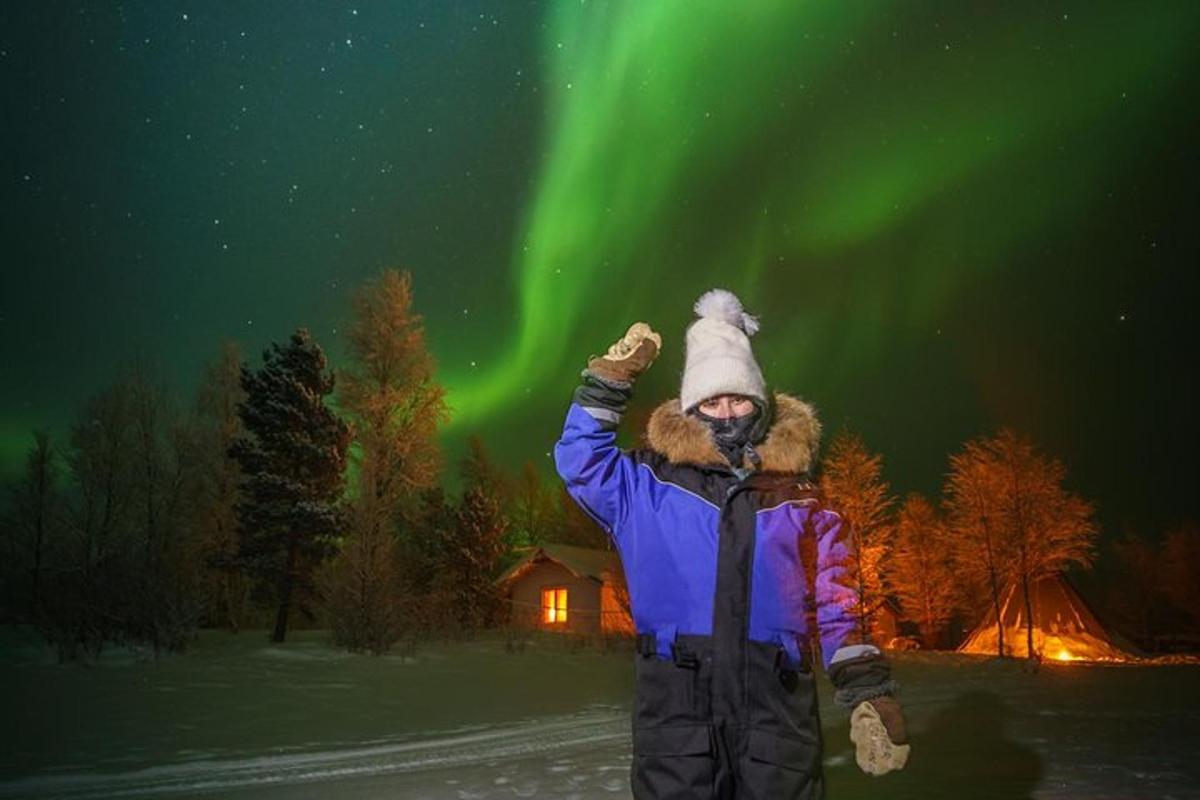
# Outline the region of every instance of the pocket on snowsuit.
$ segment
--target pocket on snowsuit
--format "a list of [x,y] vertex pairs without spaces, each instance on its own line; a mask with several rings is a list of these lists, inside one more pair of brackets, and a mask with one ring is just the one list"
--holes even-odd
[[[811,739],[820,744],[820,724],[815,679],[810,655],[805,652],[797,663],[781,641],[769,642],[750,641],[749,646],[748,699],[748,720],[751,727],[794,739]],[[793,631],[778,631],[778,637],[797,636]]]
[[784,797],[796,800],[815,800],[823,797],[823,776],[820,760],[821,754],[820,741],[806,735],[795,737],[778,734],[771,731],[751,728],[747,733],[746,751],[740,765],[742,791],[747,800],[765,800]]
[[651,726],[633,729],[633,756],[630,774],[631,791],[635,800],[701,800],[712,797],[714,783],[716,779],[716,751],[711,725],[692,723],[688,724]]
[[717,752],[710,718],[711,706],[711,656],[701,655],[692,662],[682,659],[663,659],[654,654],[635,657],[635,697],[633,715],[631,786],[634,798],[704,798],[710,796],[715,778]]
[[793,630],[776,630],[774,642],[749,642],[748,705],[747,711],[750,727],[747,732],[746,749],[739,765],[744,796],[749,800],[764,800],[784,797],[795,800],[823,798],[824,784],[821,760],[823,746],[811,654],[804,648],[802,638]]
[[711,657],[700,657],[693,666],[684,666],[671,659],[662,659],[653,654],[637,656],[635,660],[635,696],[633,722],[634,728],[708,723],[711,709]]

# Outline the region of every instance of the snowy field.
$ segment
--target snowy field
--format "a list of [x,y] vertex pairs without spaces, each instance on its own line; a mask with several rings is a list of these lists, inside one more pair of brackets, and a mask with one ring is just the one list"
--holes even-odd
[[[511,655],[494,639],[422,648],[415,656],[357,657],[330,649],[319,632],[295,632],[287,643],[272,646],[262,632],[206,633],[187,655],[146,661],[129,652],[108,654],[95,666],[56,665],[50,652],[21,630],[0,630],[0,719],[0,797],[303,798],[627,798],[632,655],[538,644]],[[820,678],[829,798],[1200,798],[1200,665],[1096,666],[1048,664],[1032,675],[1015,664],[944,653],[897,653],[893,657],[914,750],[907,770],[872,779],[855,768],[845,716],[833,706],[827,680]]]

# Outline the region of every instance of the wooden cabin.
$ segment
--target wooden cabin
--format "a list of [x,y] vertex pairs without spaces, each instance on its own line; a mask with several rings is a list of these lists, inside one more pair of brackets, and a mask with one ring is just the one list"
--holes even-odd
[[889,596],[885,596],[882,604],[877,607],[871,617],[871,639],[881,647],[888,647],[893,640],[900,635],[901,610],[897,602]]
[[551,631],[632,635],[634,631],[620,558],[616,552],[552,543],[528,548],[521,558],[494,580],[509,602],[511,624]]

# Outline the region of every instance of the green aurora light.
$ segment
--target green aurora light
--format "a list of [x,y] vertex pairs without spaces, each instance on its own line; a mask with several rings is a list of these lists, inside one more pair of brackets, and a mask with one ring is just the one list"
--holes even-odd
[[[556,3],[543,41],[550,63],[547,153],[512,256],[520,300],[511,342],[490,371],[446,373],[455,426],[476,425],[568,357],[586,310],[598,307],[626,322],[646,313],[665,282],[653,274],[663,238],[687,243],[663,269],[686,274],[672,300],[683,309],[706,286],[729,283],[753,309],[772,309],[762,347],[783,364],[808,364],[817,343],[841,339],[830,367],[836,383],[879,358],[884,324],[897,313],[910,327],[924,324],[955,298],[955,288],[971,270],[1003,269],[1010,250],[1037,229],[1056,224],[1104,185],[1104,174],[1125,127],[1143,122],[1127,106],[1150,101],[1189,55],[1196,34],[1196,5],[1093,3],[1080,16],[1044,9],[996,20],[956,4],[936,10],[884,3],[818,4],[783,1],[749,3]],[[827,282],[843,295],[788,310],[778,300],[799,285],[822,286]],[[593,353],[624,330],[615,323],[594,335]],[[846,307],[855,308],[853,325],[843,326]],[[797,368],[773,377],[797,379]]]

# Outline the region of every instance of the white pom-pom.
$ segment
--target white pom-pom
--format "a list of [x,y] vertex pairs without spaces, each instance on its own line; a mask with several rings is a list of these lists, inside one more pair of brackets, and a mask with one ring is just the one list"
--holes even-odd
[[758,319],[744,311],[740,300],[733,293],[727,290],[718,288],[707,291],[701,295],[694,305],[694,310],[698,316],[720,320],[741,329],[749,336],[753,336],[759,329]]

